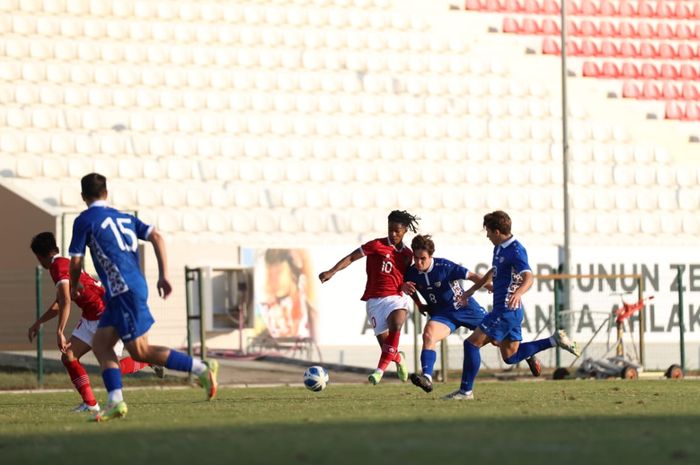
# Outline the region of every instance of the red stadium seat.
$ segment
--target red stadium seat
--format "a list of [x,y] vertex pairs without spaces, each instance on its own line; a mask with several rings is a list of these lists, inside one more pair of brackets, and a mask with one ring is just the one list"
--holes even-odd
[[579,56],[581,55],[581,51],[577,43],[573,40],[568,40],[566,44],[566,51],[568,56]]
[[635,63],[630,62],[626,62],[622,64],[621,73],[621,77],[632,79],[636,79],[636,78],[640,77],[640,73],[639,69]]
[[579,3],[572,0],[566,0],[566,11],[567,15],[580,15],[581,13],[580,5]]
[[482,9],[488,11],[500,12],[504,11],[504,7],[503,3],[499,0],[486,0],[482,5]]
[[606,57],[612,57],[619,56],[620,53],[615,42],[605,40],[601,44],[600,51],[600,55]]
[[683,119],[684,113],[683,109],[678,102],[667,102],[665,106],[665,119],[678,120]]
[[673,34],[676,39],[692,39],[694,35],[691,27],[686,24],[682,22],[678,22],[674,29]]
[[638,51],[634,42],[623,41],[620,46],[620,56],[630,58],[639,56],[639,51]]
[[529,17],[523,18],[523,20],[520,32],[526,34],[533,35],[538,34],[542,32],[541,27],[538,21]]
[[568,35],[573,36],[580,36],[581,34],[580,26],[578,22],[571,20],[567,20],[566,27],[567,25],[567,31]]
[[628,0],[622,0],[620,3],[619,12],[620,16],[625,17],[634,17],[638,15],[638,5],[636,1]]
[[646,81],[643,85],[641,98],[648,99],[653,99],[657,100],[660,99],[661,95],[660,89],[656,83],[650,81]]
[[676,54],[676,52],[671,44],[667,43],[661,43],[659,46],[658,52],[658,56],[663,59],[671,59],[675,58]]
[[694,121],[700,121],[700,104],[693,102],[686,102],[684,117],[685,120]]
[[695,2],[691,18],[698,20],[700,20],[700,4],[699,2]]
[[617,37],[619,33],[618,29],[615,23],[608,21],[601,21],[600,26],[599,35],[603,37]]
[[665,22],[657,22],[656,37],[663,39],[667,39],[674,38],[675,34],[673,28],[669,23]]
[[654,6],[651,2],[640,0],[638,7],[638,16],[647,18],[655,16],[655,10]]
[[646,58],[655,58],[658,56],[658,52],[656,48],[653,43],[649,42],[642,42],[640,46],[639,52],[639,56]]
[[594,41],[590,40],[586,40],[584,39],[581,43],[580,47],[581,55],[589,57],[595,57],[601,55],[597,45]]
[[618,32],[619,37],[628,38],[634,38],[638,37],[638,32],[635,27],[633,23],[624,21],[620,22],[619,29],[619,34]]
[[554,0],[544,0],[542,4],[542,12],[546,14],[560,14],[560,4],[558,1]]
[[597,64],[593,62],[584,62],[583,66],[582,75],[585,77],[601,77],[601,72]]
[[580,25],[580,35],[587,37],[596,37],[599,33],[598,29],[596,25],[593,21],[587,20],[583,20]]
[[641,91],[639,87],[635,82],[631,81],[626,81],[623,86],[622,94],[623,98],[640,98],[641,94]]
[[656,36],[656,32],[652,24],[648,22],[640,22],[639,24],[637,33],[639,38],[652,38]]
[[560,35],[560,30],[559,25],[554,19],[547,18],[542,21],[542,33],[546,35]]
[[537,0],[525,0],[522,8],[524,12],[533,14],[537,13],[541,13],[543,12],[543,8]]
[[665,63],[661,65],[660,72],[660,78],[665,79],[674,80],[680,78],[679,72],[677,68],[670,64]]
[[581,14],[587,16],[598,16],[600,12],[598,4],[590,0],[582,0],[581,4],[580,9]]
[[483,9],[482,5],[480,0],[466,0],[465,7],[466,11],[467,10],[479,11]]
[[547,37],[543,40],[542,49],[542,53],[548,55],[559,55],[561,51],[558,41],[552,38]]
[[670,82],[664,82],[662,88],[662,95],[665,100],[676,100],[681,97],[681,93],[678,87],[674,84]]
[[696,80],[699,78],[699,74],[698,70],[695,66],[688,64],[682,64],[680,67],[680,78],[684,80]]
[[656,3],[655,16],[659,18],[671,18],[675,17],[675,9],[672,3],[660,1]]
[[686,43],[681,43],[678,47],[677,54],[677,58],[686,60],[696,58],[696,54],[693,47]]
[[[690,18],[693,14],[691,7],[686,4],[682,2],[677,2],[675,7],[674,14],[675,18],[680,19],[685,19]],[[696,8],[698,5],[696,2]]]
[[607,78],[616,78],[620,77],[620,72],[619,68],[616,63],[612,62],[604,62],[601,69],[601,73],[602,77]]
[[643,63],[641,68],[641,72],[640,74],[642,78],[647,79],[657,79],[659,75],[659,71],[655,65],[651,63]]
[[619,13],[619,9],[616,3],[609,0],[602,0],[600,7],[600,15],[609,17],[613,16],[617,16]]
[[509,12],[522,12],[523,10],[523,5],[521,1],[519,0],[505,0],[503,7],[503,10]]
[[506,33],[519,33],[521,28],[517,20],[514,18],[509,17],[505,17],[503,20],[503,32]]
[[694,86],[694,83],[687,82],[682,85],[681,93],[684,100],[700,100],[700,89]]

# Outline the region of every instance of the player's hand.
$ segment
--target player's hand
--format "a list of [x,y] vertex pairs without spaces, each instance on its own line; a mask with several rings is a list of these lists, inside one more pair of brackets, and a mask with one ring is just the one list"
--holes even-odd
[[512,310],[514,310],[520,307],[521,301],[521,295],[517,292],[515,292],[510,298],[508,302],[508,308]]
[[40,323],[39,325],[38,322],[32,325],[28,330],[28,337],[30,342],[34,341],[33,340],[37,335],[40,328]]
[[416,291],[415,283],[408,281],[403,283],[402,283],[400,288],[402,292],[408,295],[413,295]]
[[165,299],[171,294],[172,290],[172,286],[167,278],[160,278],[157,283],[158,294],[161,298]]
[[65,336],[62,331],[58,331],[57,334],[57,345],[59,349],[62,353],[66,353],[66,351],[70,348],[71,344],[66,340]]
[[430,307],[426,305],[421,303],[422,304],[418,304],[418,309],[421,314],[425,316],[430,314]]
[[82,284],[79,281],[76,286],[71,288],[71,300],[75,300],[80,297],[84,288]]
[[325,271],[321,273],[320,272],[319,277],[320,281],[323,283],[331,279],[334,274],[332,271]]

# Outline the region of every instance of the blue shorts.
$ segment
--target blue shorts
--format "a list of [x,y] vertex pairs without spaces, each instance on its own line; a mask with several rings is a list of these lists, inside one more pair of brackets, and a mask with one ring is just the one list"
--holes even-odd
[[153,318],[147,305],[147,297],[129,291],[112,297],[107,301],[105,310],[99,321],[98,328],[103,327],[115,327],[123,342],[129,342],[145,334],[150,328],[154,322]]
[[451,333],[461,326],[465,327],[471,330],[475,329],[481,322],[488,313],[479,305],[475,301],[469,303],[468,306],[459,309],[437,312],[433,315],[431,317],[429,321],[435,321],[444,324],[450,328]]
[[513,341],[522,341],[522,337],[521,328],[525,310],[521,307],[515,310],[494,310],[485,317],[479,326],[482,331],[494,341],[500,342],[505,339]]

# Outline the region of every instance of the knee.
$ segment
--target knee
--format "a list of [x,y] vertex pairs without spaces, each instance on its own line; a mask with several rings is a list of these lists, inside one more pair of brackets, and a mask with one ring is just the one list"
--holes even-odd
[[423,348],[426,349],[434,349],[435,346],[437,341],[435,341],[431,334],[427,333],[423,333]]
[[68,352],[70,353],[62,353],[61,358],[61,362],[66,366],[70,364],[77,359],[73,356],[72,352]]

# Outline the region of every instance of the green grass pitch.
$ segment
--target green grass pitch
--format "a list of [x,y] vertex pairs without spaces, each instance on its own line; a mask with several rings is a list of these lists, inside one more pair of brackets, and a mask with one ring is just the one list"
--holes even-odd
[[[87,415],[68,412],[76,402],[76,393],[0,394],[0,455],[3,464],[180,464],[387,464],[587,464],[700,464],[700,381],[585,381],[505,382],[483,382],[477,385],[476,401],[440,401],[456,385],[440,386],[429,396],[411,385],[330,385],[325,392],[313,393],[301,387],[222,389],[216,402],[206,402],[200,389],[126,389],[125,393],[130,412],[126,418],[102,424],[87,423]],[[104,399],[104,391],[99,391],[97,399]]]

